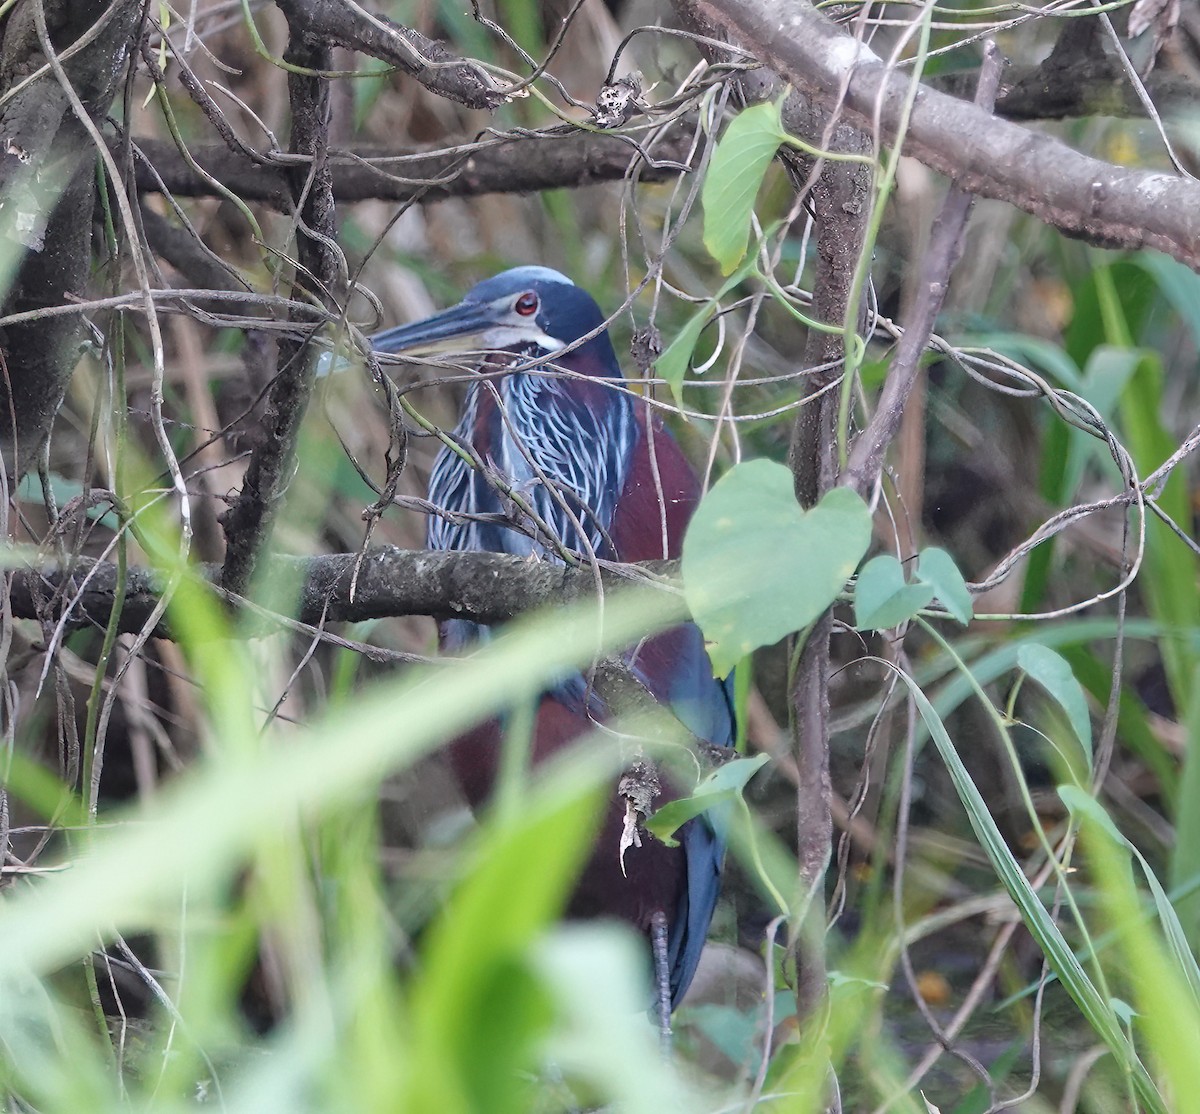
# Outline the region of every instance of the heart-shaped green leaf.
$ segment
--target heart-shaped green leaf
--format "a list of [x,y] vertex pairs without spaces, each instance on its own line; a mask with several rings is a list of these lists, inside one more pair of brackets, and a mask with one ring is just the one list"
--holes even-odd
[[783,465],[758,459],[735,466],[707,494],[696,511],[684,540],[682,564],[685,595],[693,616],[705,635],[716,675],[726,676],[739,659],[760,646],[768,645],[814,621],[832,604],[870,545],[871,515],[861,497],[846,488],[834,488],[813,508],[805,512],[796,501],[791,473]]
[[906,583],[902,564],[892,555],[880,555],[868,562],[859,573],[854,596],[855,623],[860,630],[887,630],[910,618],[933,599],[936,590],[932,585],[922,582],[912,584]]
[[973,601],[962,574],[948,552],[938,547],[927,547],[920,552],[918,563],[918,579],[934,589],[935,598],[940,600],[954,618],[965,625],[970,622],[973,614]]

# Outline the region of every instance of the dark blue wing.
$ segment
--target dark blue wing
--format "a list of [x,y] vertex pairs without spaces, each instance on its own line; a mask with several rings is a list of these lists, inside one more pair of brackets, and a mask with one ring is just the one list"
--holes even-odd
[[668,934],[668,956],[673,1011],[680,1004],[695,974],[719,896],[725,848],[725,839],[718,835],[708,813],[687,822],[676,835],[686,858],[687,885]]
[[[714,678],[700,630],[689,622],[650,639],[627,655],[631,667],[660,703],[666,705],[693,735],[720,747],[732,747],[736,734],[731,676],[725,683]],[[668,952],[671,975],[672,1009],[678,1006],[693,979],[719,896],[725,848],[724,816],[712,809],[683,825],[676,835],[686,858],[687,885],[669,929]]]

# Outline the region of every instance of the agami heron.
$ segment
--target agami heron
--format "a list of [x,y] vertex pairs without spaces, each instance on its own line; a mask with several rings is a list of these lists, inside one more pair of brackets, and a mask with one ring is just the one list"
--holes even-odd
[[[381,332],[370,339],[376,352],[439,351],[480,352],[480,378],[471,384],[453,438],[466,453],[443,447],[432,470],[428,499],[451,515],[429,517],[428,546],[440,550],[486,550],[558,560],[561,546],[584,557],[631,562],[679,557],[684,530],[700,495],[699,482],[678,445],[645,400],[626,390],[601,309],[587,292],[553,269],[524,265],[476,284],[458,305],[420,321]],[[674,849],[648,836],[619,856],[624,804],[614,799],[568,911],[571,915],[620,917],[658,940],[654,951],[663,1027],[693,978],[717,900],[724,845],[706,814],[683,825]],[[624,657],[633,674],[694,736],[721,747],[732,745],[734,725],[728,689],[714,678],[699,629],[689,623],[644,641]],[[594,728],[606,711],[583,676],[576,674],[542,695],[535,714],[533,761]],[[497,771],[501,727],[492,721],[453,743],[450,757],[468,798],[475,805],[487,796]],[[485,628],[453,619],[440,625],[440,646],[451,653],[487,636]],[[524,495],[524,513],[515,503],[513,492]]]

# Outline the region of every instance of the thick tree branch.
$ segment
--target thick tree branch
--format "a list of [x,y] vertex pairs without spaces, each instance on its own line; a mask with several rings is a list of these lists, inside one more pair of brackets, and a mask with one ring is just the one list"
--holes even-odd
[[505,89],[479,64],[454,55],[443,44],[347,0],[277,0],[277,5],[284,13],[294,36],[301,36],[308,47],[322,49],[341,46],[381,59],[413,77],[432,92],[475,109],[493,109],[507,100]]
[[[1050,225],[1101,246],[1133,249],[1147,247],[1165,252],[1194,269],[1200,269],[1200,182],[1168,174],[1120,167],[1078,153],[1057,140],[1000,119],[974,105],[922,87],[915,96],[903,150],[972,193],[1006,201]],[[900,133],[911,78],[907,72],[890,69],[883,60],[803,0],[696,0],[709,19],[747,49],[830,109],[840,108],[848,119],[870,129],[877,119],[883,141],[893,144]]]
[[[335,197],[340,203],[376,199],[397,202],[433,202],[449,198],[500,192],[532,192],[622,179],[639,154],[629,141],[616,136],[582,132],[486,142],[471,151],[404,152],[393,148],[367,147],[328,153]],[[189,146],[194,161],[237,196],[285,210],[292,206],[284,158],[258,162],[220,143]],[[215,196],[212,182],[194,171],[171,141],[140,140],[136,143],[144,158],[137,161],[136,178],[140,193],[167,191],[176,196]],[[643,181],[667,180],[680,172],[674,164],[686,159],[692,136],[687,128],[676,127],[654,145],[655,163],[642,166],[640,176]]]
[[[274,584],[289,586],[294,604],[288,615],[308,625],[416,615],[466,619],[485,624],[503,623],[539,606],[560,605],[597,594],[595,571],[497,553],[409,551],[386,545],[362,555],[351,553],[304,557],[276,556],[267,558],[266,572]],[[82,558],[68,568],[50,566],[13,573],[10,598],[14,617],[58,621],[69,611],[68,627],[107,626],[117,595],[117,564]],[[147,623],[165,588],[166,578],[150,570],[134,569],[127,575],[118,625],[120,633],[136,633]],[[600,581],[605,590],[618,589],[636,575],[639,582],[654,583],[649,574],[678,577],[677,563],[661,562],[639,566],[603,568]],[[201,565],[199,574],[216,586],[221,574],[220,565]],[[155,636],[172,637],[168,620],[155,629]],[[224,594],[236,608],[240,599]]]
[[[799,1017],[819,1018],[828,994],[825,942],[826,922],[825,880],[833,842],[831,802],[833,793],[829,767],[829,679],[831,667],[832,612],[826,612],[811,628],[798,655],[789,695],[792,708],[792,747],[799,776],[796,792],[797,851],[803,915],[793,942],[797,965],[796,997]],[[870,168],[855,162],[829,161],[820,167],[801,159],[793,165],[792,176],[800,188],[815,174],[810,193],[817,233],[813,313],[818,320],[840,327],[850,318],[862,332],[863,304],[855,311],[854,279],[859,258],[865,250],[871,183]],[[810,507],[835,483],[837,466],[836,439],[838,392],[832,386],[844,371],[844,334],[809,330],[803,360],[813,372],[806,382],[806,398],[793,423],[789,457],[797,499]],[[858,155],[870,153],[870,142],[865,133],[845,123],[831,121],[829,112],[809,98],[794,94],[785,102],[784,123],[817,147]]]

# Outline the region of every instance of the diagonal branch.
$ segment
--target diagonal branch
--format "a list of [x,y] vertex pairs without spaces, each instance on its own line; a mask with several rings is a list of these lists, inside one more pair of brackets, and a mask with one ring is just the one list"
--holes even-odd
[[[1104,247],[1159,249],[1194,269],[1200,269],[1200,182],[1170,174],[1120,167],[1082,154],[1051,137],[1001,119],[975,105],[923,87],[916,97],[904,140],[904,151],[972,193],[1007,202],[1058,229]],[[803,0],[698,0],[696,6],[718,27],[817,100],[864,127],[878,126],[884,142],[894,143],[901,131],[910,74],[892,69],[882,59]]]

